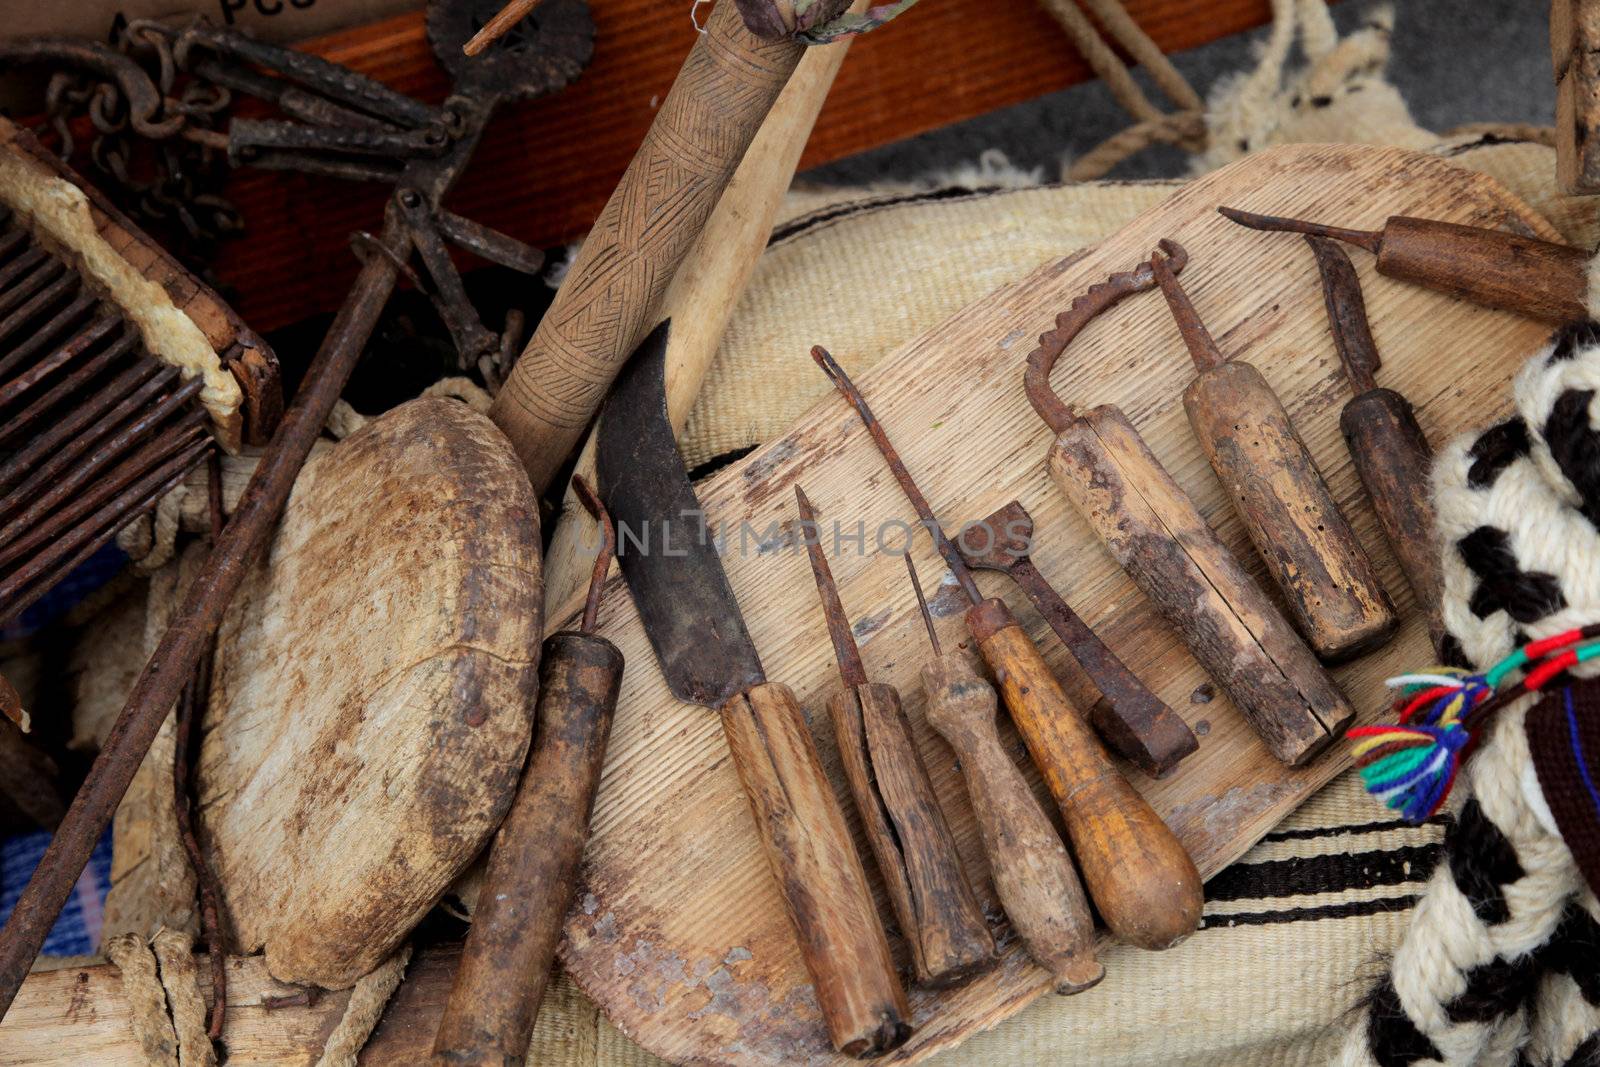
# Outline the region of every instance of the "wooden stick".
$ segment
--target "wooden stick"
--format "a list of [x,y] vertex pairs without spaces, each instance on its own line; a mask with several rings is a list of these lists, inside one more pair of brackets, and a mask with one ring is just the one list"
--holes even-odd
[[463,46],[463,52],[469,56],[477,56],[538,7],[544,0],[511,0]]
[[[681,431],[754,267],[767,246],[771,231],[819,112],[853,39],[848,38],[832,44],[808,49],[751,144],[695,244],[678,269],[661,303],[660,316],[674,321],[666,358],[668,418],[675,431]],[[593,552],[595,527],[569,485],[546,557],[545,588],[546,618],[566,617],[559,609],[584,586]],[[576,473],[594,482],[595,437],[591,432],[576,463]],[[860,0],[851,10],[867,6]]]
[[822,767],[806,719],[791,691],[780,683],[761,683],[731,698],[720,711],[728,744],[792,925],[800,934],[799,943],[835,1048],[853,1058],[871,1059],[901,1046],[911,1035],[911,1011],[895,972],[884,931],[873,909],[864,871]]
[[490,415],[507,435],[527,469],[535,490],[542,493],[575,447],[624,359],[658,320],[659,299],[697,237],[758,130],[799,61],[805,46],[794,39],[764,40],[747,30],[733,0],[718,1],[640,148],[588,236],[556,296],[491,409]]

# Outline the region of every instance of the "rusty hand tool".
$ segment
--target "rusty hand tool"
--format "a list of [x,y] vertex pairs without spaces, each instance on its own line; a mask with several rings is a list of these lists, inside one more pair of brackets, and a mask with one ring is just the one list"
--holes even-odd
[[[1073,338],[1096,316],[1128,296],[1154,288],[1157,283],[1149,262],[1132,271],[1113,275],[1074,301],[1030,354],[1023,384],[1031,404],[1056,435],[1047,460],[1053,478],[1124,570],[1178,632],[1201,665],[1229,694],[1275,757],[1293,766],[1305,763],[1345,730],[1355,712],[1277,608],[1228,551],[1119,408],[1107,404],[1078,413],[1050,389],[1050,371]],[[1168,267],[1181,271],[1186,258],[1176,246]]]
[[[1282,591],[1294,620],[1318,657],[1334,663],[1358,656],[1390,640],[1399,623],[1391,602],[1273,388],[1253,364],[1223,357],[1163,256],[1157,252],[1150,263],[1198,372],[1182,397],[1189,421],[1266,567]],[[1161,241],[1162,252],[1182,251],[1173,241]]]
[[[367,240],[363,265],[233,512],[131,691],[100,752],[0,934],[0,1017],[8,1009],[49,931],[160,728],[204,654],[249,566],[263,550],[300,470],[359,359],[416,243],[411,221],[421,213],[436,212],[468,164],[497,102],[512,95],[528,99],[564,86],[574,73],[569,63],[514,62],[518,76],[509,88],[449,98],[453,134],[442,154],[408,160],[386,205],[383,230]],[[537,36],[522,47],[538,48]]]
[[718,710],[733,759],[836,1050],[857,1058],[876,1057],[904,1043],[911,1034],[910,1012],[858,857],[801,709],[787,686],[768,681],[711,538],[668,422],[665,371],[670,322],[650,333],[620,375],[600,420],[596,459],[602,499],[629,539],[619,546],[618,560],[670,691],[679,699]]
[[1378,386],[1374,377],[1382,362],[1369,328],[1360,282],[1350,258],[1340,245],[1327,238],[1307,235],[1320,272],[1333,342],[1356,394],[1341,411],[1340,427],[1356,469],[1392,548],[1425,616],[1436,651],[1440,651],[1445,633],[1441,612],[1442,578],[1434,534],[1434,511],[1428,490],[1433,452],[1408,400],[1396,391]]
[[593,633],[616,538],[610,517],[581,476],[573,482],[580,499],[599,523],[602,538],[591,573],[589,591],[579,629],[553,633],[543,644],[535,738],[518,791],[492,845],[479,903],[433,1045],[432,1062],[440,1067],[494,1067],[523,1063],[567,913],[577,888],[579,869],[624,666],[623,655],[612,642]]
[[1055,993],[1065,995],[1087,990],[1104,978],[1104,966],[1096,959],[1093,915],[1069,853],[1027,782],[1006,753],[997,731],[997,698],[993,688],[979,677],[963,655],[943,652],[909,552],[904,557],[934,655],[921,669],[926,719],[954,750],[969,794],[999,901],[1032,960],[1051,974]]
[[829,699],[828,705],[846,777],[901,930],[909,944],[917,982],[935,988],[951,986],[992,968],[997,962],[995,944],[968,881],[894,686],[869,681],[825,555],[814,511],[799,485],[795,489],[802,531],[844,688]]
[[[957,539],[957,546],[969,567],[1004,572],[1016,582],[1102,694],[1088,713],[1097,732],[1114,750],[1152,776],[1161,777],[1198,748],[1196,736],[1180,716],[1153,694],[1077,615],[1037,569],[1028,554],[1033,535],[1033,520],[1020,503],[1014,500],[973,527],[968,527]],[[982,544],[974,547],[975,534],[982,532]]]
[[575,259],[563,283],[491,409],[491,416],[517,448],[536,491],[542,492],[571,453],[624,359],[651,325],[659,301],[806,47],[793,37],[769,41],[748,30],[733,0],[718,0],[644,139]]
[[1061,810],[1089,893],[1111,932],[1129,944],[1148,949],[1166,949],[1197,929],[1203,901],[1200,878],[1191,858],[1167,825],[1115,767],[1100,741],[1072,705],[1036,648],[1000,598],[983,598],[959,552],[943,533],[934,514],[861,394],[825,349],[813,347],[813,357],[855,409],[971,605],[965,623],[999,683],[1010,714]]
[[1553,323],[1581,321],[1593,317],[1587,301],[1590,254],[1577,248],[1497,230],[1404,216],[1390,216],[1380,231],[1355,230],[1219,207],[1219,212],[1232,221],[1254,229],[1323,236],[1356,245],[1376,255],[1380,273],[1449,294],[1482,306],[1506,310]]

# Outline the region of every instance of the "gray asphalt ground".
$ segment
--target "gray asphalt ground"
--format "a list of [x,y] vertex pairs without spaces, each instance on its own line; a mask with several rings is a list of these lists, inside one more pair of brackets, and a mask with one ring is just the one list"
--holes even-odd
[[[1549,57],[1547,0],[1397,0],[1394,51],[1388,74],[1402,92],[1419,124],[1442,131],[1467,122],[1553,122],[1554,106]],[[1056,177],[1062,154],[1079,155],[1128,124],[1128,119],[1102,85],[1093,82],[817,168],[803,177],[818,184],[860,184],[884,180],[909,180],[963,161],[975,160],[986,149],[999,148],[1014,163],[1025,168],[1044,167],[1047,179]],[[1251,66],[1251,45],[1266,34],[1265,28],[1174,55],[1176,66],[1203,95],[1219,76]],[[1156,147],[1127,162],[1112,175],[1123,178],[1169,177],[1185,172],[1181,153]],[[1336,21],[1344,28],[1356,23],[1370,0],[1345,0],[1334,7]]]

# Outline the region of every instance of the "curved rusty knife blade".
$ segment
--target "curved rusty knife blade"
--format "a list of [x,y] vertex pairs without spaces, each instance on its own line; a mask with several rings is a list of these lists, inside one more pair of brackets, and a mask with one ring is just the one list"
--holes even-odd
[[766,677],[721,563],[708,523],[690,482],[667,416],[664,370],[670,319],[645,338],[619,375],[600,418],[596,457],[600,496],[616,527],[616,557],[669,687],[680,700],[716,708]]

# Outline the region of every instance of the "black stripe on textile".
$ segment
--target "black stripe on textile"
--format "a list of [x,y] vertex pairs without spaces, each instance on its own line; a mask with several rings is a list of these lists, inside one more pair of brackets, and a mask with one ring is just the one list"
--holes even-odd
[[1565,1061],[1564,1067],[1600,1067],[1600,1033],[1589,1037],[1579,1045],[1570,1058]]
[[1457,887],[1470,903],[1477,918],[1486,924],[1496,925],[1509,921],[1510,913],[1503,887],[1523,878],[1525,872],[1514,848],[1501,831],[1483,812],[1477,800],[1473,798],[1464,805],[1456,824],[1447,831],[1445,845],[1449,866]]
[[1539,786],[1561,834],[1591,890],[1600,892],[1600,682],[1584,681],[1550,693],[1528,712],[1525,722],[1525,731]]
[[1443,1055],[1427,1036],[1420,1031],[1405,1012],[1391,978],[1386,976],[1370,995],[1367,1004],[1367,1042],[1374,1061],[1381,1067],[1407,1067],[1420,1061],[1443,1060]]
[[1592,321],[1569,324],[1558,331],[1553,337],[1554,347],[1546,362],[1546,366],[1573,359],[1579,348],[1592,346],[1600,342],[1600,325]]
[[924,192],[872,198],[821,209],[775,228],[769,238],[768,247],[830,222],[857,214],[887,207],[962,199],[1011,191],[998,186],[980,186],[974,187],[957,186]]
[[1440,845],[1430,844],[1382,850],[1234,864],[1216,875],[1206,886],[1207,901],[1234,901],[1243,899],[1283,897],[1339,892],[1427,881],[1439,859]]
[[1416,893],[1398,896],[1309,907],[1301,907],[1270,911],[1212,915],[1202,919],[1201,930],[1223,930],[1236,927],[1261,926],[1357,917],[1403,911],[1414,907],[1419,899]]
[[1467,474],[1467,486],[1478,489],[1489,487],[1508,466],[1531,451],[1531,443],[1526,424],[1521,418],[1513,418],[1484,431],[1469,448],[1468,455],[1472,461]]
[[1517,623],[1533,623],[1564,608],[1566,603],[1558,578],[1550,573],[1534,571],[1524,572],[1510,545],[1510,536],[1504,531],[1488,525],[1478,527],[1457,541],[1455,547],[1462,561],[1476,576],[1478,584],[1469,601],[1469,608],[1481,620],[1502,609]]
[[1592,390],[1567,390],[1557,397],[1542,431],[1551,455],[1558,467],[1578,492],[1581,501],[1580,512],[1595,525],[1600,511],[1600,436],[1590,424],[1589,407],[1596,393]]
[[[1263,836],[1262,842],[1277,842],[1380,832],[1417,829],[1417,825],[1400,820],[1385,820],[1358,824],[1344,824],[1333,826],[1300,828],[1274,831]],[[1447,827],[1453,823],[1453,817],[1442,813],[1431,818],[1421,825]]]

